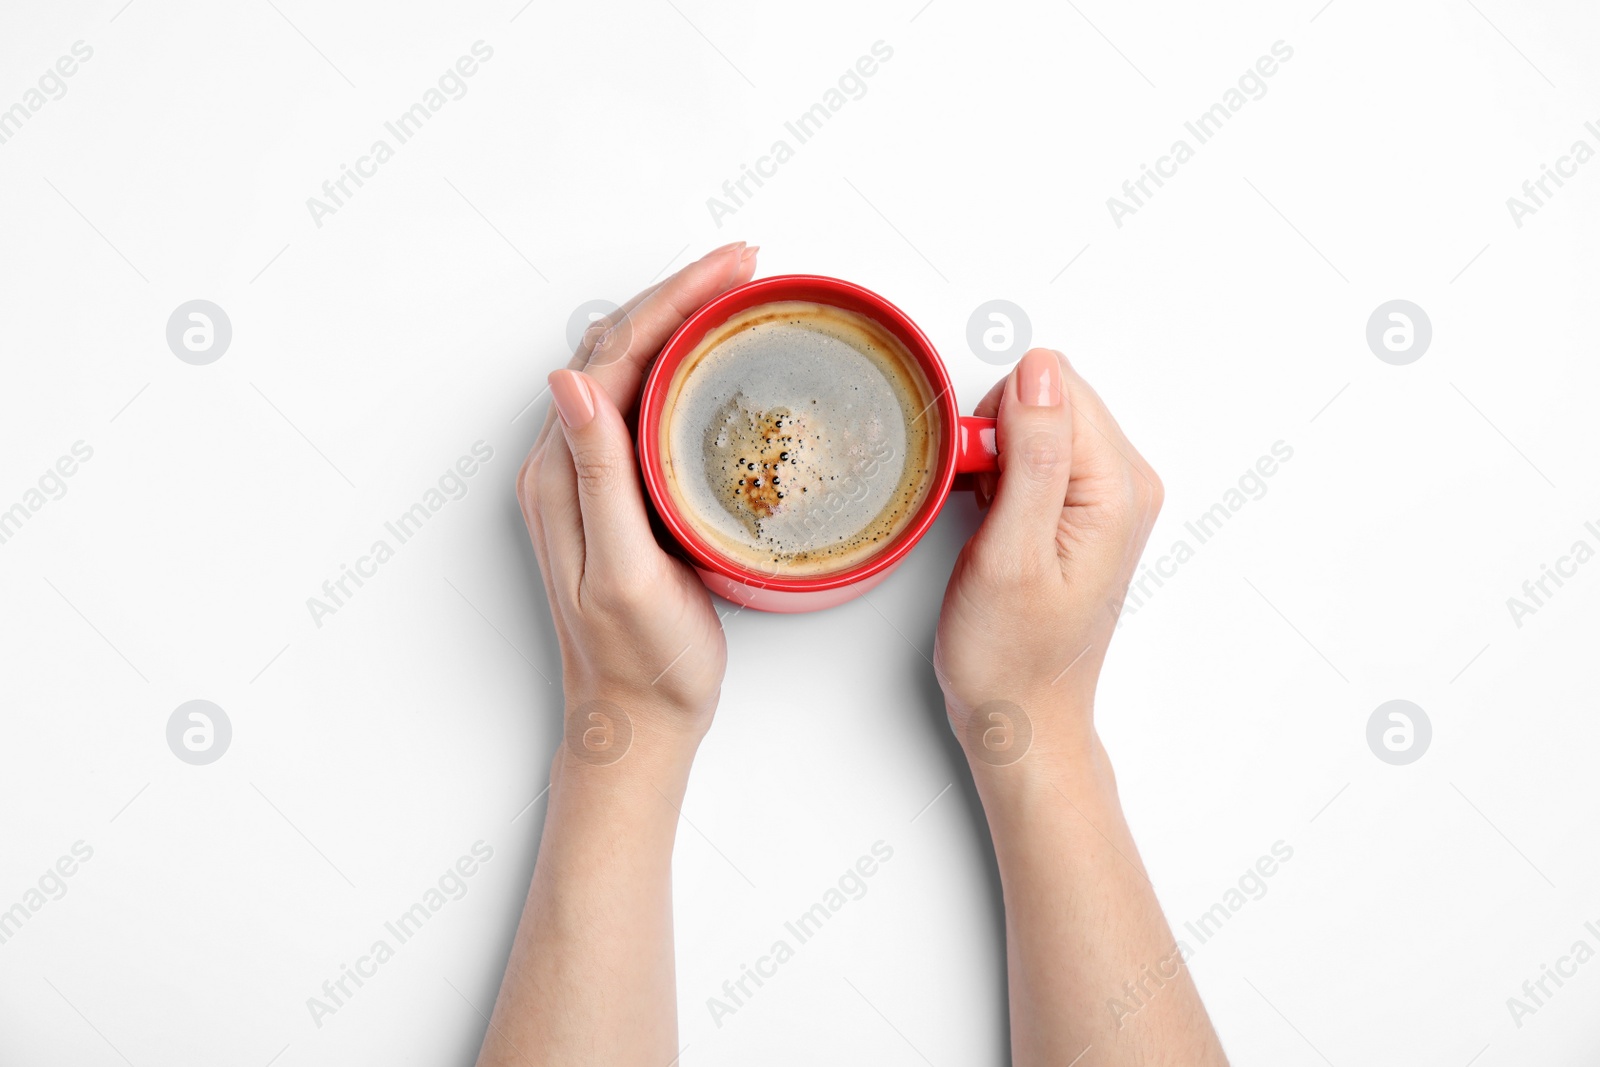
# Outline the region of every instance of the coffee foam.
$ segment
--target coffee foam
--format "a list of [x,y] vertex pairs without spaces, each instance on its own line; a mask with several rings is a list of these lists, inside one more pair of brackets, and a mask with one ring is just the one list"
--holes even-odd
[[856,313],[810,302],[780,302],[748,309],[709,333],[675,371],[663,409],[660,440],[669,490],[685,519],[711,546],[743,566],[779,576],[821,574],[854,567],[889,544],[922,506],[935,473],[939,435],[933,392],[919,366],[900,341],[878,324]]

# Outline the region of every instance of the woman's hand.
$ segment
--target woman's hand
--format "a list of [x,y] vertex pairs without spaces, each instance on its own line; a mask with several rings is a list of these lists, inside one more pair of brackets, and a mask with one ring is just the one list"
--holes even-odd
[[752,277],[756,250],[739,243],[712,252],[589,329],[569,368],[550,375],[555,412],[547,421],[518,476],[517,493],[539,562],[562,652],[567,737],[552,762],[544,824],[532,884],[478,1063],[483,1067],[544,1063],[652,1067],[676,1061],[677,1032],[671,898],[671,854],[693,754],[712,717],[725,668],[725,638],[707,592],[687,566],[665,554],[652,537],[625,418],[659,349],[689,314],[723,291]]
[[518,475],[517,494],[539,562],[561,648],[570,745],[588,738],[592,723],[613,730],[615,709],[621,709],[637,744],[640,735],[696,742],[710,724],[725,668],[725,640],[710,598],[690,568],[663,551],[652,536],[624,413],[633,409],[643,378],[659,349],[688,315],[724,290],[751,279],[757,250],[740,243],[718,248],[591,327],[568,368],[549,375],[554,408]]
[[979,403],[977,415],[997,415],[1001,471],[979,478],[979,502],[993,502],[983,524],[961,552],[948,585],[937,633],[935,664],[952,723],[970,755],[989,763],[1008,763],[1024,754],[1006,746],[1030,746],[1040,755],[1079,756],[1095,752],[1092,713],[1095,684],[1127,588],[1164,496],[1158,477],[1128,441],[1095,392],[1056,351],[1035,348]]
[[1098,675],[1126,590],[1162,502],[1162,486],[1088,385],[1057,352],[1034,348],[978,407],[978,415],[997,414],[1001,473],[980,479],[980,503],[992,498],[992,508],[957,560],[941,613],[934,659],[952,723],[969,757],[990,828],[1004,894],[1012,1061],[1018,1067],[1076,1063],[1092,1047],[1094,1061],[1109,1066],[1162,1063],[1225,1067],[1227,1062],[1185,964],[1189,950],[1174,940],[1121,810],[1111,764],[1093,728],[1093,698]]

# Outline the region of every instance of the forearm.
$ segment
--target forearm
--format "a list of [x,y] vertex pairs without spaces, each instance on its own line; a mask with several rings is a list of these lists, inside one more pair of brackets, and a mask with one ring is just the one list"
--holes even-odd
[[1103,748],[1091,733],[1074,752],[1031,753],[1015,765],[998,766],[972,761],[995,845],[1005,900],[1013,1059],[1019,1067],[1065,1067],[1092,1045],[1094,1064],[1222,1065],[1226,1062],[1188,971],[1181,958],[1123,816],[1111,767]]
[[693,751],[693,742],[635,736],[628,752],[613,765],[588,763],[564,744],[553,762],[545,827],[529,895],[479,1061],[479,1067],[604,1065],[608,1067],[666,1067],[677,1057],[675,987],[670,881],[673,841]]

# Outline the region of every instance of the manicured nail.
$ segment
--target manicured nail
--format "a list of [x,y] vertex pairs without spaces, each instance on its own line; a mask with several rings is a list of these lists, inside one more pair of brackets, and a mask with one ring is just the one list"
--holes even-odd
[[582,375],[574,371],[562,369],[552,372],[548,379],[557,412],[564,425],[570,429],[580,429],[592,419],[595,413],[594,404]]
[[1016,369],[1018,398],[1022,404],[1030,406],[1055,406],[1060,403],[1062,392],[1062,373],[1058,357],[1053,351],[1042,349],[1032,349],[1024,356]]
[[760,249],[760,246],[749,246],[741,253],[740,260],[740,264],[743,265],[747,263],[756,256]]
[[744,245],[744,241],[734,241],[712,250],[703,256],[701,260],[709,260],[740,246]]

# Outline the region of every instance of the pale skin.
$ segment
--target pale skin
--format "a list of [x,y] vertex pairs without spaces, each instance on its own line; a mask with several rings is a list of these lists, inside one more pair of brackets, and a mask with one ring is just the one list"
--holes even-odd
[[[1161,484],[1090,388],[1059,353],[1035,348],[982,402],[977,413],[998,416],[1002,473],[981,478],[979,496],[989,513],[956,562],[941,612],[934,660],[951,725],[967,752],[994,841],[1004,894],[1013,1063],[1023,1067],[1083,1065],[1225,1065],[1225,1057],[1170,932],[1122,814],[1111,766],[1094,728],[1094,692],[1118,608],[1161,502]],[[678,1059],[670,858],[691,763],[713,717],[726,663],[726,645],[712,600],[691,570],[659,547],[650,529],[626,421],[654,354],[689,313],[755,273],[755,250],[739,243],[713,251],[595,325],[567,369],[551,374],[552,412],[518,476],[517,493],[539,561],[562,653],[567,739],[553,759],[544,831],[530,890],[478,1065],[668,1067]],[[618,718],[632,728],[624,756],[615,757]],[[1007,748],[1025,728],[1032,743]]]

